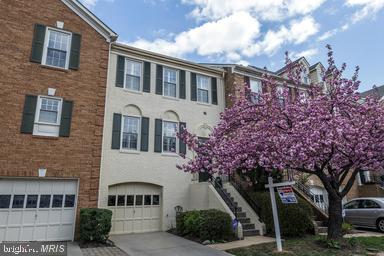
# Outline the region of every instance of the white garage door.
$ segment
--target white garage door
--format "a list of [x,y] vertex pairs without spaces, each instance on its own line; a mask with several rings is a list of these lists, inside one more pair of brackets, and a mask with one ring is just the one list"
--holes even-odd
[[0,241],[58,241],[73,240],[74,231],[77,194],[77,181],[69,180],[40,180],[0,179]]
[[142,183],[130,183],[128,184],[121,184],[112,186],[109,188],[108,207],[113,213],[111,234],[133,233],[159,231],[161,228],[161,214],[162,210],[161,197],[161,187],[155,185]]

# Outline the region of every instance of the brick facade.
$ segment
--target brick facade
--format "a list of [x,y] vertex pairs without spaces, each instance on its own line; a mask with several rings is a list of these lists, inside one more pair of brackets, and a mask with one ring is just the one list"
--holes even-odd
[[[58,0],[42,0],[36,1],[14,0],[2,0],[0,4],[0,23],[2,30],[2,35],[0,39],[0,72],[1,76],[0,85],[0,132],[0,177],[38,177],[38,168],[47,168],[46,177],[74,178],[79,179],[78,208],[91,207],[97,207],[102,136],[109,46],[105,38],[78,16],[62,2]],[[22,117],[25,95],[47,95],[48,87],[57,89],[55,96],[74,102],[70,137],[42,137],[19,133]],[[34,25],[38,23],[54,27],[57,21],[64,21],[64,29],[72,32],[81,34],[80,67],[78,71],[49,68],[30,61]]]

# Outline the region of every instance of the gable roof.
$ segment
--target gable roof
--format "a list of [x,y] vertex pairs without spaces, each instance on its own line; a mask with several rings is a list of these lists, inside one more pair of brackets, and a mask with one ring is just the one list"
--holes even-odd
[[366,98],[364,97],[371,96],[377,94],[380,100],[381,99],[384,97],[384,85],[381,86],[377,87],[376,87],[361,93],[360,94],[361,98]]
[[323,70],[324,68],[324,67],[322,63],[321,62],[317,62],[317,63],[309,67],[309,69],[310,71],[315,68],[316,68],[319,64]]
[[117,41],[118,35],[87,8],[77,0],[61,0],[62,2],[74,12],[91,26],[109,42]]
[[[310,65],[308,61],[307,61],[305,57],[301,57],[292,62],[292,64],[300,62],[301,60],[305,61],[305,62],[308,66],[309,67]],[[278,75],[279,75],[285,71],[287,67],[287,65],[285,65],[285,66],[275,72],[274,73]]]

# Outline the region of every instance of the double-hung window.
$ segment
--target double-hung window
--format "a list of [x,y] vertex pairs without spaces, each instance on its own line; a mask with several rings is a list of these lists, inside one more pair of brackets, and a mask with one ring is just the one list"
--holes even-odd
[[178,125],[179,124],[175,122],[163,121],[163,152],[169,152],[176,153],[176,148],[177,142],[176,144],[177,139],[176,136]]
[[138,61],[134,61],[126,58],[125,63],[125,80],[124,87],[127,89],[135,91],[140,91],[141,82],[142,74],[142,63]]
[[284,108],[285,106],[285,92],[284,87],[280,86],[278,86],[277,89],[277,98],[280,105],[280,106]]
[[197,75],[196,77],[197,87],[197,99],[199,102],[208,103],[209,103],[210,85],[210,78],[206,76],[201,75]]
[[68,68],[69,62],[71,42],[71,33],[58,30],[50,28],[47,29],[44,52],[43,57],[43,64],[56,67],[63,68]]
[[251,97],[251,101],[254,103],[259,103],[261,98],[262,90],[262,84],[260,80],[251,79],[250,81]]
[[164,68],[163,75],[163,95],[166,96],[172,97],[176,97],[177,93],[177,81],[178,71],[174,69],[168,68]]
[[138,150],[139,130],[140,117],[125,116],[123,118],[122,140],[122,144],[121,148],[127,150]]
[[62,100],[57,98],[40,97],[38,104],[38,115],[37,122],[39,123],[55,125],[59,125],[60,123],[60,119],[59,119],[61,111],[61,104]]

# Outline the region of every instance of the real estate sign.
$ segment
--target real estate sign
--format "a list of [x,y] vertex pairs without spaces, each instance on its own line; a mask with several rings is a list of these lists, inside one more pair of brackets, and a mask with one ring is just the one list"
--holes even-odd
[[277,191],[283,204],[292,204],[297,203],[297,199],[291,186],[285,186],[281,187],[277,187]]

